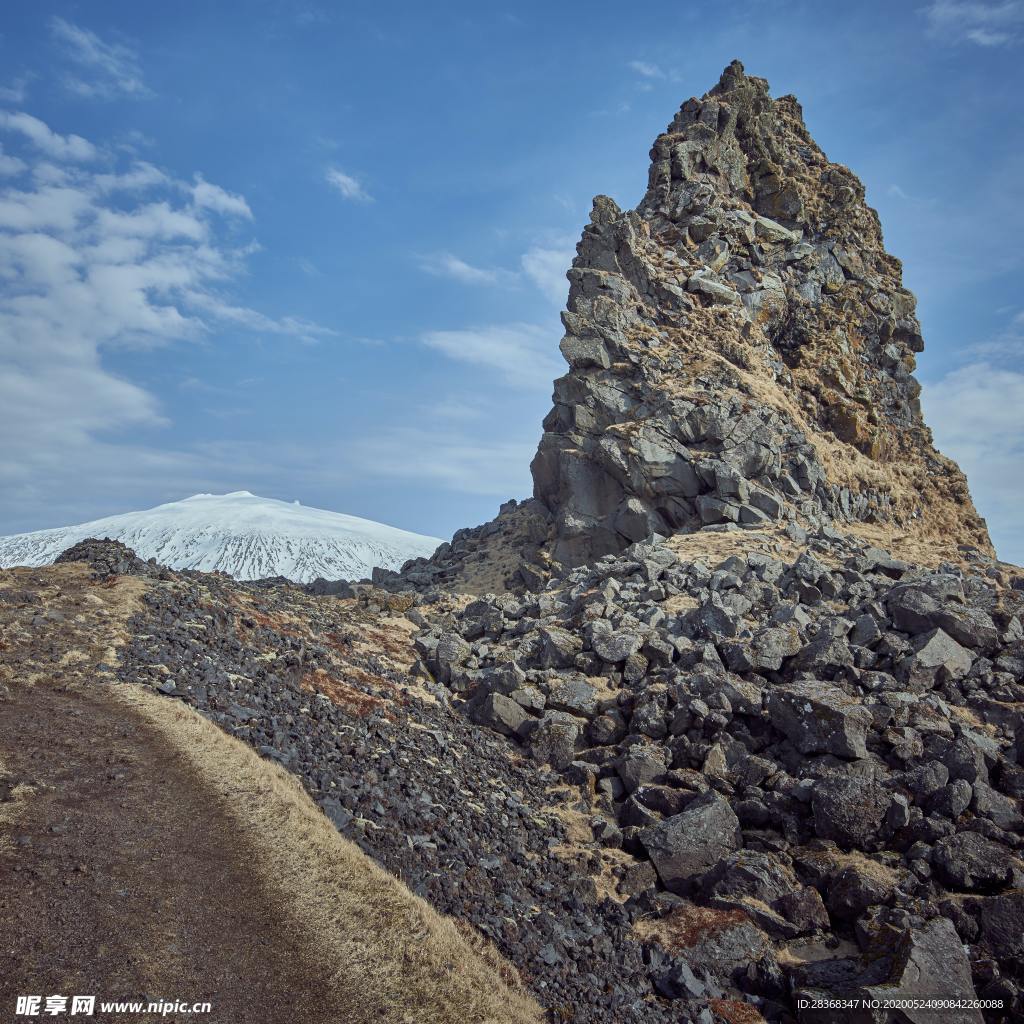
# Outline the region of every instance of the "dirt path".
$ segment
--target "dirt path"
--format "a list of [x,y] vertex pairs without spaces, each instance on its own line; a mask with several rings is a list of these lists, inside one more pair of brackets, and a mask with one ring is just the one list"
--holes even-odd
[[0,908],[0,1024],[34,1018],[14,1016],[18,995],[64,996],[97,996],[94,1020],[154,1020],[138,1013],[102,1013],[101,1003],[110,1000],[209,1002],[212,1012],[193,1016],[175,1012],[162,1019],[250,1022],[537,1020],[535,1009],[519,992],[507,991],[493,964],[478,956],[464,937],[338,836],[294,783],[190,710],[159,697],[97,681],[97,669],[142,590],[139,580],[125,580],[121,592],[96,587],[80,566],[16,577],[19,570],[0,577]]
[[0,716],[0,743],[11,778],[34,789],[14,823],[16,855],[0,862],[0,944],[9,967],[2,982],[4,1011],[9,1014],[15,994],[94,994],[100,998],[210,1002],[216,1011],[211,1021],[328,1020],[338,1008],[322,989],[317,965],[307,958],[308,936],[280,902],[255,879],[247,866],[252,857],[218,807],[155,730],[101,691],[61,690],[39,685],[16,694]]

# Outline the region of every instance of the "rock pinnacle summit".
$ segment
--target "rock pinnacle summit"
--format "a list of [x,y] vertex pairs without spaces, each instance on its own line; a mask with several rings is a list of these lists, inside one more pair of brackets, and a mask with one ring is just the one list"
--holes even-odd
[[573,261],[561,349],[570,370],[554,384],[554,400],[532,468],[535,496],[550,515],[547,547],[555,562],[571,566],[617,551],[654,533],[668,535],[711,527],[757,527],[784,520],[857,531],[879,543],[940,541],[992,550],[984,520],[976,513],[962,471],[936,450],[922,417],[913,369],[923,343],[913,295],[902,286],[901,263],[885,251],[878,214],[866,204],[864,186],[848,168],[830,161],[811,138],[795,97],[771,98],[768,83],[733,61],[705,97],[688,99],[653,145],[647,192],[636,209],[624,212],[607,196],[597,196]]

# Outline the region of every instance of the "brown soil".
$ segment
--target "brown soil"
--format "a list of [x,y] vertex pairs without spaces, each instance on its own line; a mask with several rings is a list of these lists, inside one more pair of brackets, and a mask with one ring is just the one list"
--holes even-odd
[[0,941],[8,966],[0,983],[0,1007],[12,1014],[16,994],[95,994],[101,999],[176,999],[213,1004],[215,1021],[340,1019],[351,1011],[322,989],[310,939],[284,906],[249,871],[250,854],[219,807],[154,730],[103,692],[40,686],[14,692],[0,719],[0,742],[8,775],[25,788],[9,827],[13,841],[0,861]]

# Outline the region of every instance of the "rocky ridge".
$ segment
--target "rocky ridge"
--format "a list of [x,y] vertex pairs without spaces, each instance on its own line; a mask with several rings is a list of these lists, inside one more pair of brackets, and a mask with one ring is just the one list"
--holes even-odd
[[[493,522],[460,534],[431,557],[404,564],[399,585],[429,586],[463,578],[465,560],[480,560],[495,533],[518,545],[520,571],[507,574],[508,589],[536,588],[559,567],[580,564],[658,534],[747,529],[794,522],[813,530],[827,524],[921,559],[937,551],[954,558],[959,544],[992,554],[991,543],[959,467],[935,450],[920,408],[914,361],[924,344],[912,294],[902,286],[902,264],[885,251],[878,214],[866,204],[864,186],[847,167],[830,162],[808,133],[795,97],[770,98],[768,84],[733,61],[709,94],[688,100],[652,148],[647,194],[635,210],[623,211],[608,196],[597,196],[568,275],[570,286],[560,349],[570,368],[557,382],[532,470],[535,496],[512,517],[507,505]],[[525,507],[531,526],[522,531]]]

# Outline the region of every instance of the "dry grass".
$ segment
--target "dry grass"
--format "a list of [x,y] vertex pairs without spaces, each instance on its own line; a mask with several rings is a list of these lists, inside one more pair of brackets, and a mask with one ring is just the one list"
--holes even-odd
[[618,890],[618,877],[617,872],[635,862],[631,854],[619,849],[606,849],[599,850],[600,865],[594,879],[598,895],[602,899],[607,898],[619,903],[624,903],[628,897]]
[[742,530],[722,532],[711,532],[703,530],[688,534],[676,534],[669,539],[668,546],[685,562],[701,561],[712,568],[731,556],[736,555],[745,558],[750,552],[758,552],[783,560],[795,560],[803,549],[788,538],[781,525],[758,530]]
[[764,1024],[765,1019],[752,1004],[738,1000],[718,998],[709,1000],[709,1006],[715,1014],[728,1024]]
[[634,929],[639,938],[645,941],[656,941],[670,952],[683,952],[695,946],[702,938],[714,935],[731,927],[749,923],[750,917],[739,909],[721,910],[689,904],[682,904],[663,917],[655,919],[644,919],[637,922]]
[[776,947],[776,955],[781,965],[792,966],[832,959],[860,956],[860,950],[854,941],[835,939],[826,940],[816,937],[802,937]]
[[[47,678],[56,665],[72,677],[101,662],[114,667],[118,662],[117,650],[129,636],[128,620],[143,607],[142,600],[153,581],[143,577],[117,577],[97,582],[86,562],[76,562],[43,567],[18,567],[0,571],[0,591],[12,594],[12,604],[0,609],[0,650],[7,652],[0,660],[0,683],[16,681],[20,685],[33,685]],[[53,659],[38,660],[33,652],[41,629],[29,625],[31,611],[25,608],[18,611],[21,595],[30,595],[39,602],[30,607],[59,613],[65,617],[42,628],[57,641]]]
[[117,687],[117,697],[155,727],[206,784],[219,794],[224,812],[236,822],[240,835],[252,849],[252,870],[287,901],[310,936],[310,947],[322,970],[323,984],[349,996],[348,1024],[410,1024],[414,1022],[539,1024],[543,1013],[522,986],[512,968],[481,939],[435,911],[336,832],[293,777],[256,754],[187,707],[132,687]]

